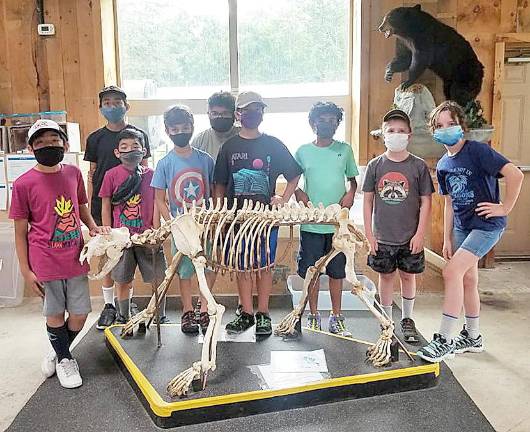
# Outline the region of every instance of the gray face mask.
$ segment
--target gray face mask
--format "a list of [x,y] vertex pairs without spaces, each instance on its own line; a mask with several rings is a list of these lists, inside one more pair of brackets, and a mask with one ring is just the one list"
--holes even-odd
[[120,160],[124,165],[133,167],[139,165],[142,160],[144,156],[144,154],[142,150],[132,150],[134,151],[124,152],[120,152],[119,160],[120,158]]

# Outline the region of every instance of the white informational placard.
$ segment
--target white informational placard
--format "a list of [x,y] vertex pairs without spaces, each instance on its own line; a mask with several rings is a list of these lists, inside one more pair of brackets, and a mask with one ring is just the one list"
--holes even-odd
[[268,388],[272,390],[302,386],[312,382],[320,381],[325,378],[321,373],[317,372],[287,373],[281,373],[273,372],[272,365],[259,365],[258,368],[261,375]]
[[71,165],[78,166],[78,153],[75,153],[69,152],[64,154],[63,163],[66,164]]
[[9,184],[8,187],[8,197],[9,205],[11,205],[11,201],[13,186],[13,184]]
[[36,165],[36,161],[34,155],[27,155],[22,154],[18,155],[7,155],[7,179],[9,183],[13,182],[21,175]]
[[4,211],[7,210],[7,203],[8,189],[6,184],[0,184],[0,210]]
[[6,178],[5,154],[1,154],[0,157],[0,184],[4,184],[5,185],[7,183]]
[[271,360],[272,372],[277,373],[315,373],[317,372],[324,373],[328,372],[327,364],[323,348],[318,350],[310,351],[271,351]]

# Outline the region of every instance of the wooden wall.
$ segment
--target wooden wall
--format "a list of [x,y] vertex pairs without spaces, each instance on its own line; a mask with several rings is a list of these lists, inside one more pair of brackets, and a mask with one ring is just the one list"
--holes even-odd
[[45,22],[55,24],[56,36],[37,36],[38,17],[35,0],[0,0],[0,113],[18,113],[51,110],[66,110],[69,121],[80,123],[83,142],[89,132],[99,127],[101,119],[98,113],[98,104],[97,93],[103,87],[105,82],[115,82],[115,75],[108,71],[104,77],[104,56],[102,40],[102,21],[108,14],[112,0],[45,0]]
[[[377,29],[384,15],[393,8],[401,6],[410,6],[421,3],[423,9],[447,24],[456,28],[471,44],[485,68],[485,75],[480,99],[484,108],[486,119],[491,120],[493,89],[495,45],[495,35],[501,33],[530,31],[530,1],[526,0],[419,0],[415,1],[395,0],[372,0],[363,12],[362,17],[369,22],[363,36],[369,45],[368,53],[360,54],[360,60],[368,62],[369,68],[361,74],[361,87],[367,95],[359,98],[369,105],[359,110],[368,112],[368,119],[366,123],[357,123],[359,140],[358,146],[360,163],[364,164],[373,157],[383,152],[384,148],[380,140],[375,140],[369,135],[369,131],[378,128],[383,114],[388,110],[392,103],[395,89],[400,84],[400,75],[396,73],[392,83],[386,83],[383,78],[386,65],[393,57],[396,38],[386,39]],[[430,88],[438,103],[444,99],[440,80],[428,71],[421,79]]]

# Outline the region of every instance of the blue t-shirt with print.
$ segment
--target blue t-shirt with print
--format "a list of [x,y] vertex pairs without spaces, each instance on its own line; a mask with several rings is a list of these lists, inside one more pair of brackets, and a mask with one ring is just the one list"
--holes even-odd
[[487,219],[476,214],[476,208],[479,203],[484,202],[500,203],[499,182],[500,170],[510,161],[486,144],[474,141],[466,141],[462,149],[456,154],[452,156],[445,154],[439,161],[437,165],[437,174],[440,194],[451,196],[454,215],[454,227],[463,230],[477,229],[491,231],[506,227],[506,217],[494,217]]
[[187,203],[187,208],[195,200],[198,204],[202,204],[202,200],[208,200],[211,194],[210,185],[213,180],[214,162],[210,155],[198,149],[192,148],[192,154],[188,157],[179,156],[176,152],[172,150],[162,159],[158,162],[151,182],[151,186],[158,189],[167,189],[169,198],[171,215],[174,217],[182,212],[183,205]]

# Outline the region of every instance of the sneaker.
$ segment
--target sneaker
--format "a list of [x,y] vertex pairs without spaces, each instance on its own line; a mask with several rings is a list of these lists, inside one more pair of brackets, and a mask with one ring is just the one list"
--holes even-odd
[[57,362],[56,367],[56,373],[62,387],[67,388],[76,388],[82,386],[82,379],[80,375],[79,370],[77,363],[75,359],[68,359],[64,358],[61,362]]
[[56,351],[50,350],[44,357],[41,363],[41,370],[46,379],[52,376],[56,373],[56,366],[57,356],[55,352]]
[[96,326],[97,329],[102,330],[110,326],[114,323],[117,314],[116,309],[112,304],[106,303],[103,310],[101,313]]
[[481,335],[474,339],[470,337],[465,327],[464,327],[460,334],[454,338],[454,342],[455,346],[454,352],[457,354],[468,352],[478,353],[483,351],[484,349],[483,343]]
[[415,322],[410,318],[403,318],[401,321],[401,328],[405,342],[412,344],[415,344],[419,342],[419,336],[415,326]]
[[346,337],[352,337],[352,332],[348,331],[345,325],[345,319],[343,315],[339,314],[340,315],[335,315],[332,313],[330,313],[328,324],[328,329],[330,333]]
[[181,320],[181,329],[183,333],[190,334],[198,334],[199,330],[199,327],[195,318],[195,316],[194,311],[187,311],[182,315]]
[[455,346],[454,341],[448,342],[441,334],[435,333],[431,342],[427,345],[423,347],[417,352],[417,356],[429,362],[434,363],[438,363],[445,359],[454,357],[454,350]]
[[242,310],[240,315],[230,322],[226,324],[225,328],[228,333],[236,334],[241,333],[252,327],[255,323],[254,316],[243,311]]
[[317,314],[313,314],[309,313],[307,319],[307,328],[311,329],[312,330],[321,330],[321,317],[319,312],[315,313]]
[[199,325],[203,334],[205,334],[207,330],[208,326],[210,322],[210,318],[209,317],[208,312],[200,312],[199,319]]
[[271,319],[269,315],[261,312],[257,312],[255,316],[256,324],[255,334],[261,336],[268,336],[272,334],[272,330]]

